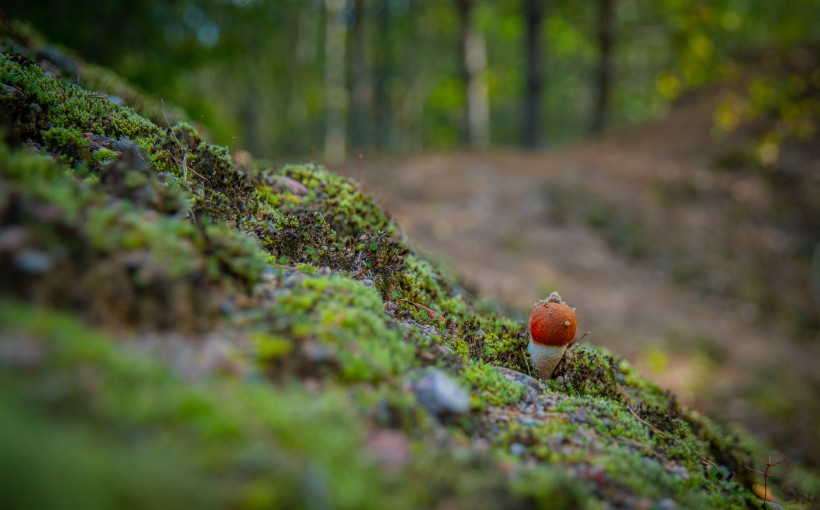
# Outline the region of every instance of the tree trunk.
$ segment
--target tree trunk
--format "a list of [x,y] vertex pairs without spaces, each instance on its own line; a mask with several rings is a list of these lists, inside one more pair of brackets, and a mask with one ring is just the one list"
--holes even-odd
[[468,145],[474,147],[487,145],[489,141],[489,100],[487,82],[487,60],[484,36],[473,26],[472,15],[474,0],[456,0],[458,10],[461,21],[461,35],[462,73],[466,91],[466,118],[463,138]]
[[525,0],[526,36],[525,42],[526,82],[526,87],[523,118],[523,127],[522,140],[524,147],[534,149],[539,145],[540,137],[540,114],[541,94],[543,85],[541,69],[541,61],[540,34],[544,13],[542,0]]
[[346,0],[325,0],[326,13],[325,66],[326,120],[324,152],[326,161],[330,163],[338,163],[346,158],[346,118],[348,97],[345,85],[345,57],[346,29],[342,13]]
[[350,128],[351,148],[357,152],[367,149],[369,142],[369,110],[371,98],[371,88],[365,53],[366,44],[365,34],[364,0],[351,0],[351,13],[352,17],[351,42],[350,89],[351,103]]
[[383,150],[389,148],[390,144],[392,123],[391,108],[392,106],[388,86],[392,63],[389,0],[380,0],[377,18],[377,36],[374,48],[374,66],[373,89],[375,132],[375,142],[377,147]]
[[612,53],[614,42],[614,8],[615,0],[599,0],[599,20],[598,33],[599,63],[597,71],[594,109],[591,126],[591,131],[595,134],[601,133],[605,128],[607,124],[613,73]]

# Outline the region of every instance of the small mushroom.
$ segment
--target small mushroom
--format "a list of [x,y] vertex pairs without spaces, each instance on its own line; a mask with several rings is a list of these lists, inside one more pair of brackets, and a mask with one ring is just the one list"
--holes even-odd
[[529,320],[530,338],[528,349],[532,366],[536,375],[543,379],[550,379],[568,347],[572,345],[577,330],[577,322],[574,310],[565,303],[557,292],[552,292],[547,299],[540,301],[535,304]]

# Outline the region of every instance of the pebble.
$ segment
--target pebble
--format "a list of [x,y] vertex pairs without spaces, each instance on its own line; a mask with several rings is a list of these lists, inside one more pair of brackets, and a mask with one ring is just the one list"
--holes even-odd
[[319,364],[334,361],[336,357],[336,350],[332,346],[326,345],[322,345],[317,342],[308,340],[302,343],[300,347],[300,352],[308,362]]
[[588,412],[585,409],[581,408],[572,413],[569,417],[575,422],[580,423],[584,423],[588,424],[592,422],[592,420]]
[[418,402],[432,414],[437,416],[465,414],[470,408],[470,395],[448,375],[439,369],[428,369],[426,374],[412,385],[413,390],[416,395]]
[[525,404],[531,404],[536,400],[543,390],[540,382],[535,378],[517,371],[502,367],[496,367],[497,370],[508,380],[519,384],[524,387],[524,392],[521,399]]
[[8,97],[16,96],[17,95],[21,94],[21,92],[15,88],[5,84],[0,84],[0,90],[2,91],[2,95]]
[[42,345],[31,338],[23,337],[7,337],[0,344],[0,366],[5,366],[13,368],[29,368],[41,365],[45,359],[45,353]]
[[37,57],[40,59],[49,61],[57,67],[59,71],[71,77],[75,76],[78,72],[78,68],[76,62],[67,55],[56,48],[49,46],[42,46],[37,52]]
[[685,467],[677,465],[672,465],[674,466],[667,467],[667,471],[674,476],[675,476],[684,480],[687,480],[691,477],[688,471]]
[[655,507],[658,510],[676,510],[678,507],[677,503],[673,499],[669,498],[665,498],[660,500]]
[[15,258],[15,266],[21,271],[30,274],[42,274],[48,272],[53,266],[53,260],[45,253],[38,250],[26,250],[19,253]]
[[285,176],[277,176],[271,179],[269,184],[273,187],[284,190],[286,190],[296,196],[303,196],[309,194],[309,189],[300,182],[292,178]]
[[521,443],[515,442],[510,445],[509,450],[511,454],[517,456],[521,456],[525,454],[527,450],[527,447]]

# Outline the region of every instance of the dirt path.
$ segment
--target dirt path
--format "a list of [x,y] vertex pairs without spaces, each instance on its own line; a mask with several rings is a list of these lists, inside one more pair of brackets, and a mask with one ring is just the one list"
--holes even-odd
[[[795,346],[778,325],[760,327],[759,313],[743,302],[716,297],[673,282],[662,266],[626,257],[603,239],[600,231],[574,219],[554,220],[563,190],[585,190],[582,196],[603,197],[612,203],[630,204],[652,221],[658,204],[653,202],[651,182],[660,175],[700,179],[713,153],[702,148],[710,146],[708,104],[697,103],[655,126],[618,133],[590,144],[554,152],[534,154],[510,151],[481,153],[447,153],[352,165],[341,171],[360,181],[387,209],[420,248],[445,255],[482,295],[495,297],[527,313],[532,304],[556,288],[578,311],[580,331],[591,330],[589,341],[611,349],[693,405],[743,423],[748,428],[780,445],[790,457],[808,460],[820,451],[820,438],[813,425],[818,413],[813,388],[820,388],[820,380],[810,355],[820,355],[816,344]],[[682,225],[703,229],[711,219],[699,216],[698,207]],[[687,231],[672,234],[687,237]]]

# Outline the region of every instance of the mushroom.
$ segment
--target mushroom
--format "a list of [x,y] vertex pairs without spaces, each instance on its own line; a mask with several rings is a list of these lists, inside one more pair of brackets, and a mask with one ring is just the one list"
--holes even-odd
[[573,343],[577,327],[577,322],[574,310],[565,303],[557,292],[552,292],[547,298],[536,303],[529,319],[530,339],[528,350],[535,374],[542,379],[549,379],[562,358],[565,352]]

